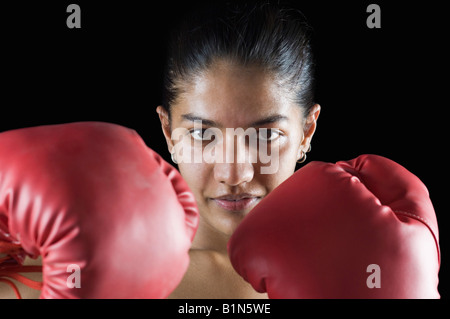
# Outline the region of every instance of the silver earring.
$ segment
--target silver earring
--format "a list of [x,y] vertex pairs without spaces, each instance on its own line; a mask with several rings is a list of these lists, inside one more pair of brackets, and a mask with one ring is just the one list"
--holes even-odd
[[307,157],[306,153],[303,153],[303,155],[300,160],[297,160],[297,163],[300,164],[304,163],[305,162]]
[[306,153],[310,152],[311,150],[311,144],[310,144],[308,149],[307,151],[303,153],[303,155],[297,162],[298,164],[302,164],[303,163],[306,161],[307,157]]

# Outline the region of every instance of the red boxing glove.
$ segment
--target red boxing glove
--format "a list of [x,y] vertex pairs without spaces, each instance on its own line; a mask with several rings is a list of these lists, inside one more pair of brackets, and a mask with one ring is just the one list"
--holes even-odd
[[397,163],[382,157],[373,155],[363,155],[353,160],[335,163],[313,162],[305,166],[278,187],[259,203],[242,222],[230,239],[228,248],[231,261],[237,272],[259,292],[267,292],[271,298],[440,298],[437,288],[440,257],[436,216],[426,188],[419,179]]
[[0,248],[9,247],[9,255],[3,258],[0,264],[0,276],[9,276],[15,278],[14,271],[22,271],[20,264],[26,254],[34,258],[41,255],[43,278],[41,298],[165,298],[176,288],[188,267],[189,259],[188,252],[198,224],[198,211],[193,195],[179,173],[148,147],[135,131],[113,124],[94,122],[81,122],[68,124],[44,126],[9,131],[0,134]]

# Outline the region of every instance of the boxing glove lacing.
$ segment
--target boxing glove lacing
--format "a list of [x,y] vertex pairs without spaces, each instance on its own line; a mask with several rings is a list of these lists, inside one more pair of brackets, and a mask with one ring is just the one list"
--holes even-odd
[[0,241],[0,254],[7,256],[0,257],[0,282],[6,283],[13,289],[15,294],[18,299],[22,299],[21,295],[16,285],[12,280],[8,279],[9,278],[16,280],[21,283],[33,289],[41,290],[42,286],[42,282],[32,280],[20,274],[21,273],[38,272],[42,272],[42,266],[28,266],[20,264],[14,256],[18,254],[23,251],[22,247],[20,245],[3,241]]

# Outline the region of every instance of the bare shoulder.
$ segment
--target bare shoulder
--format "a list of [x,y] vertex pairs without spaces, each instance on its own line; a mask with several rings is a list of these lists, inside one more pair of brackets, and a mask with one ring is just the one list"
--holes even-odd
[[267,298],[267,295],[258,293],[234,271],[227,256],[211,250],[194,249],[190,251],[190,265],[185,275],[180,284],[169,297],[173,299],[216,299]]

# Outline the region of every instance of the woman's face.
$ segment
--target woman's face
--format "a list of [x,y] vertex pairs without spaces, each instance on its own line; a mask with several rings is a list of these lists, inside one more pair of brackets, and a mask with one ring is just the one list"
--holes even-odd
[[[158,110],[170,152],[175,154],[180,172],[194,193],[203,221],[215,230],[230,236],[246,214],[277,186],[294,173],[296,162],[308,148],[314,130],[320,107],[316,106],[316,113],[304,120],[300,107],[292,102],[277,85],[271,76],[254,67],[241,67],[227,62],[216,63],[200,76],[184,87],[184,92],[171,107],[171,125],[168,125],[167,115],[160,106]],[[214,136],[208,136],[207,132],[213,132]]]

